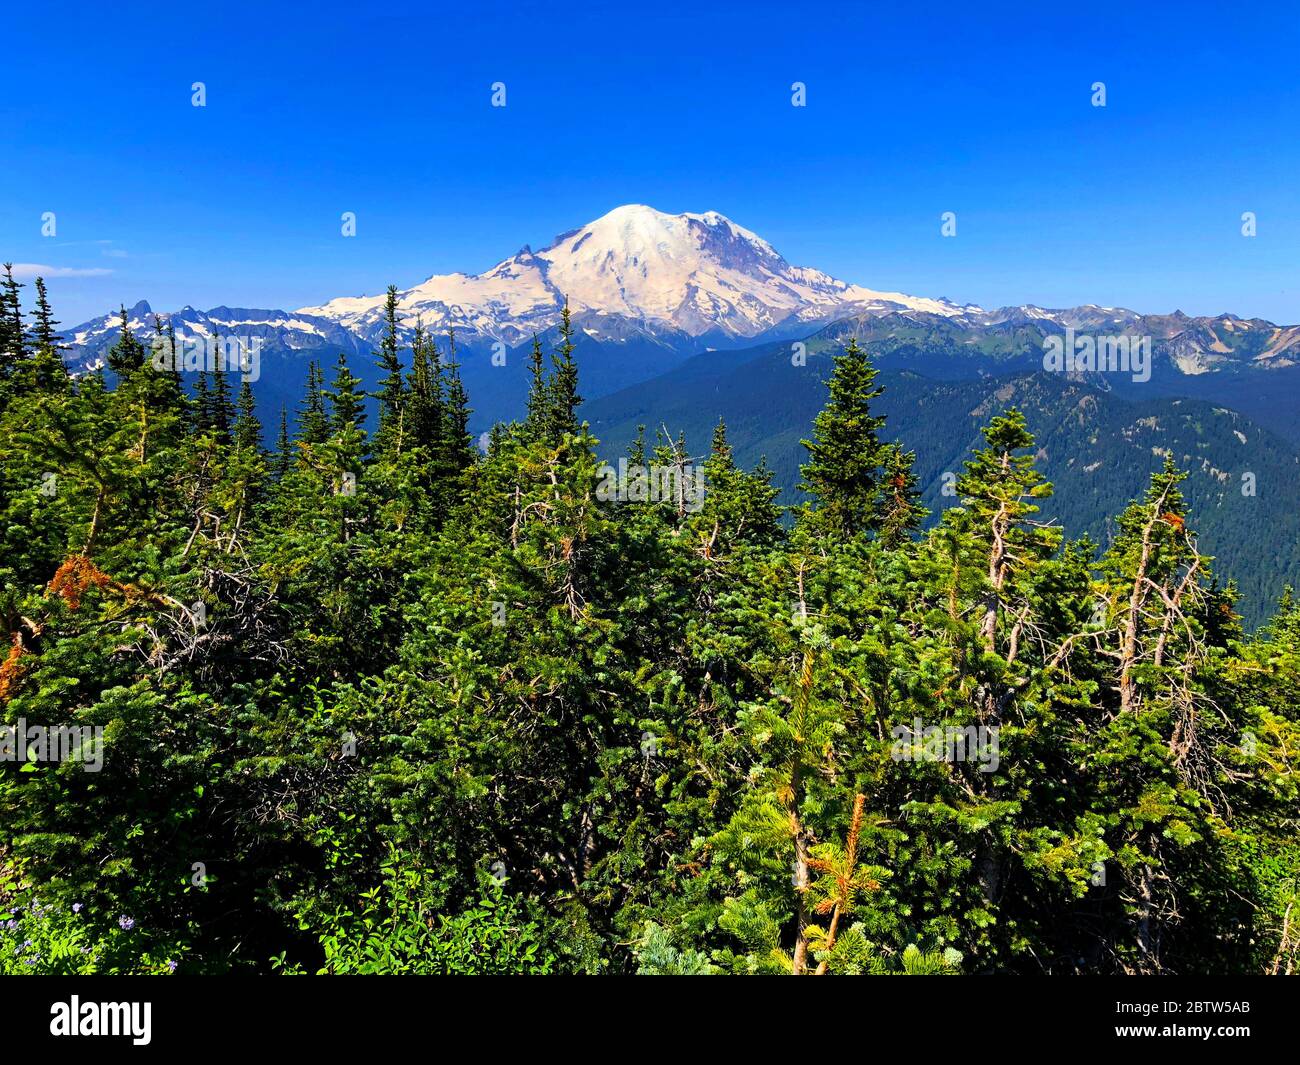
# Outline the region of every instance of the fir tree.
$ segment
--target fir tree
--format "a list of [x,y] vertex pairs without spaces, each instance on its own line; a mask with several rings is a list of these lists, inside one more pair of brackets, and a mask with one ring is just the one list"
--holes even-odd
[[547,436],[556,443],[566,434],[576,433],[579,428],[577,410],[582,401],[578,391],[578,376],[574,353],[573,330],[567,298],[561,313],[558,346],[552,356],[552,371],[546,390],[546,402]]
[[379,424],[376,437],[376,450],[381,453],[402,450],[403,418],[406,401],[400,356],[397,286],[389,285],[386,294],[383,331],[378,356],[378,363],[382,376],[379,382],[380,389],[375,395],[379,402]]
[[62,352],[67,350],[57,330],[58,323],[53,317],[43,278],[37,277],[35,281],[36,295],[36,309],[32,316],[35,324],[31,334],[34,350],[32,369],[35,387],[42,391],[57,391],[66,387],[69,380],[67,370],[63,362]]
[[412,340],[412,368],[409,375],[408,390],[409,421],[411,438],[415,445],[424,447],[431,458],[436,459],[441,453],[445,419],[442,372],[436,345],[428,335],[421,324],[417,324]]
[[542,349],[538,336],[534,333],[530,358],[530,388],[527,403],[527,411],[525,425],[526,431],[534,436],[544,431],[547,424],[549,396]]
[[1035,443],[1022,413],[1014,408],[995,418],[982,431],[986,444],[965,466],[965,471],[955,484],[971,522],[972,533],[983,546],[986,580],[980,608],[980,633],[989,649],[993,648],[1000,614],[1008,598],[1008,584],[1015,576],[1049,555],[1059,541],[1059,531],[1032,518],[1039,510],[1035,501],[1050,496],[1052,489],[1035,467],[1033,454],[1025,454]]
[[143,344],[135,337],[130,328],[128,316],[124,306],[120,310],[121,326],[119,336],[107,355],[107,366],[120,378],[127,377],[143,367],[146,361],[146,352]]
[[350,427],[361,428],[365,423],[364,402],[364,394],[361,389],[361,380],[349,370],[345,354],[340,352],[336,366],[336,372],[331,390],[326,392],[330,407],[330,431],[337,434]]
[[208,422],[220,446],[228,446],[231,442],[236,412],[229,381],[230,368],[226,366],[222,345],[219,334],[214,334],[213,341],[215,353],[208,392],[208,399],[210,406]]
[[277,480],[282,479],[292,467],[293,460],[292,447],[289,431],[288,422],[287,408],[282,405],[281,415],[276,443],[275,462],[273,471]]
[[55,320],[48,300],[46,288],[43,278],[35,278],[36,300],[35,310],[32,314],[35,324],[31,332],[33,341],[36,346],[58,353],[67,350],[57,330],[59,322]]
[[444,415],[442,428],[443,468],[455,474],[469,467],[474,462],[474,450],[468,430],[468,423],[471,412],[468,406],[468,397],[460,376],[456,355],[454,331],[450,331],[448,341],[448,356],[446,371]]
[[878,539],[887,547],[896,547],[919,527],[926,514],[925,509],[918,502],[920,494],[917,487],[917,480],[913,472],[914,453],[904,451],[897,445],[889,445],[883,472],[881,509],[878,527]]
[[23,324],[19,291],[24,286],[13,277],[13,263],[4,263],[3,267],[5,276],[0,283],[0,373],[5,373],[26,356],[26,332]]
[[250,382],[246,379],[242,382],[238,398],[236,416],[233,429],[233,441],[236,448],[258,454],[262,453],[262,429],[255,412],[255,402],[254,395]]
[[891,449],[878,438],[885,419],[871,414],[870,403],[883,393],[874,384],[877,373],[864,351],[852,339],[843,353],[835,357],[835,366],[829,381],[829,402],[814,422],[814,440],[801,442],[809,453],[809,461],[801,467],[803,481],[799,487],[816,498],[814,524],[833,537],[850,537],[873,531],[881,525],[883,485]]
[[301,438],[307,444],[321,444],[328,438],[330,430],[329,418],[326,410],[323,372],[318,363],[313,360],[309,365],[304,406],[300,412],[299,423]]

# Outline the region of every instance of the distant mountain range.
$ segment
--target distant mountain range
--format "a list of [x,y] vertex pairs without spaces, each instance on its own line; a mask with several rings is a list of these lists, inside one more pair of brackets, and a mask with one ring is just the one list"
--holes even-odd
[[[474,409],[474,432],[522,413],[528,385],[526,352],[536,334],[549,348],[566,298],[578,333],[577,355],[587,416],[609,449],[625,445],[638,424],[686,432],[693,447],[702,448],[719,413],[726,416],[741,457],[767,456],[790,499],[811,418],[824,401],[828,356],[854,337],[870,351],[889,389],[882,401],[891,433],[915,450],[929,506],[942,509],[935,476],[958,469],[981,421],[1012,401],[1023,406],[1040,441],[1046,473],[1061,486],[1054,507],[1072,535],[1086,531],[1104,543],[1106,525],[1167,451],[1193,472],[1187,488],[1202,517],[1207,547],[1243,586],[1247,615],[1260,618],[1284,580],[1300,581],[1300,328],[1233,316],[1200,317],[1094,306],[1050,310],[1030,305],[992,309],[848,284],[813,268],[792,266],[764,239],[715,212],[668,215],[643,205],[623,206],[533,252],[527,246],[482,274],[440,274],[398,293],[403,329],[422,324],[443,340],[454,329],[459,361]],[[259,412],[269,421],[298,406],[310,359],[329,367],[342,351],[368,387],[378,383],[371,353],[382,333],[384,294],[338,298],[296,311],[187,307],[158,315],[184,335],[258,337],[262,342]],[[1050,337],[1150,337],[1150,373],[1043,372],[1043,354]],[[73,368],[98,366],[121,329],[113,313],[75,328],[69,338]],[[132,330],[148,334],[154,327],[154,311],[142,300],[127,313]],[[1258,478],[1258,496],[1242,496],[1239,478],[1248,471]]]
[[[510,370],[510,354],[553,332],[567,298],[584,346],[584,389],[593,397],[660,374],[701,351],[749,346],[766,340],[807,338],[833,323],[855,323],[823,337],[842,336],[849,328],[880,352],[958,377],[1039,366],[1045,337],[1062,331],[1146,335],[1153,339],[1158,372],[1183,378],[1244,373],[1259,370],[1300,370],[1300,326],[1281,327],[1259,319],[1189,317],[1181,313],[1144,315],[1126,309],[1085,306],[1060,310],[1024,306],[995,309],[854,286],[812,268],[792,266],[762,238],[715,212],[673,215],[628,204],[560,237],[537,253],[526,247],[483,273],[437,275],[398,294],[404,327],[420,323],[439,336],[455,330],[482,423],[512,414],[525,377]],[[161,313],[182,332],[262,337],[266,357],[285,364],[278,376],[300,377],[307,358],[369,352],[383,330],[383,292],[369,296],[343,297],[295,311],[222,308]],[[115,340],[121,321],[112,313],[73,330],[73,361],[92,366]],[[132,328],[151,330],[153,310],[143,301],[130,310]],[[505,345],[506,372],[485,357],[497,345]]]

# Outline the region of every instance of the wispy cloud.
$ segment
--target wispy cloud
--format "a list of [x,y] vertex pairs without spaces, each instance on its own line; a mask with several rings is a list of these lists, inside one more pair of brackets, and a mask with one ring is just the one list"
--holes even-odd
[[24,263],[14,263],[13,268],[14,277],[21,280],[29,280],[37,277],[52,278],[70,278],[93,277],[108,275],[113,273],[112,269],[106,268],[80,268],[55,266],[46,264]]

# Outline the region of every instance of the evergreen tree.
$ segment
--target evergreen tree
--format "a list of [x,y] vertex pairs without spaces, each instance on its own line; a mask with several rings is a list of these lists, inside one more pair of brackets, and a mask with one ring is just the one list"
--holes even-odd
[[19,291],[24,286],[13,277],[13,263],[4,263],[3,267],[5,277],[0,283],[0,374],[6,373],[26,356],[27,346],[26,331],[23,324]]
[[450,331],[448,341],[448,356],[446,371],[444,414],[441,432],[443,453],[441,467],[454,475],[468,468],[474,462],[474,449],[468,430],[468,423],[471,412],[468,406],[468,396],[461,379],[456,356],[454,331]]
[[329,417],[326,411],[323,370],[314,360],[309,365],[304,408],[300,411],[299,424],[301,439],[308,444],[319,444],[328,439],[330,428]]
[[530,358],[530,388],[527,403],[527,411],[525,425],[526,431],[535,436],[544,430],[547,424],[549,395],[544,365],[544,358],[540,342],[534,333]]
[[232,431],[236,413],[229,380],[230,368],[225,365],[224,351],[219,334],[213,334],[214,356],[207,395],[210,406],[210,411],[207,419],[220,447],[228,446],[232,440]]
[[67,349],[57,331],[58,323],[53,317],[43,279],[37,276],[35,283],[37,296],[36,309],[32,316],[35,323],[31,333],[31,338],[34,349],[31,365],[33,387],[40,391],[60,391],[68,386],[69,377],[61,354]]
[[365,423],[364,400],[360,379],[349,370],[344,352],[340,352],[336,366],[336,373],[331,389],[325,393],[330,405],[330,430],[334,433],[339,433],[351,426],[360,429]]
[[441,454],[445,419],[442,372],[436,345],[428,335],[421,324],[417,324],[412,340],[412,365],[408,385],[408,403],[411,440],[418,446],[425,447],[432,459]]
[[690,522],[701,543],[700,551],[707,558],[727,556],[741,543],[771,546],[780,539],[780,510],[775,503],[779,492],[771,483],[770,473],[762,466],[752,474],[736,467],[724,422],[721,418],[714,430],[709,457],[703,466],[704,498],[699,511]]
[[274,473],[277,480],[283,479],[292,467],[293,461],[293,455],[288,423],[287,408],[282,405],[281,415],[277,437],[274,469]]
[[919,503],[917,480],[913,472],[914,453],[904,451],[897,445],[889,445],[883,472],[881,513],[878,528],[878,536],[882,544],[888,547],[896,547],[919,527],[927,512]]
[[852,339],[843,353],[835,357],[835,366],[829,381],[829,402],[814,422],[814,440],[801,442],[809,453],[809,461],[801,467],[803,479],[800,488],[815,497],[815,513],[805,516],[826,533],[835,537],[854,536],[879,529],[883,514],[882,494],[892,449],[878,438],[885,419],[871,414],[869,404],[883,393],[874,384],[877,373],[864,351]]
[[401,450],[404,431],[403,419],[406,400],[400,356],[397,286],[390,285],[387,290],[384,317],[384,328],[378,355],[378,364],[382,374],[379,391],[375,394],[380,403],[379,424],[376,436],[376,450],[381,453]]
[[574,353],[573,330],[567,298],[561,313],[559,331],[559,343],[552,357],[552,372],[547,385],[545,401],[548,437],[553,441],[559,441],[566,434],[576,433],[580,429],[576,411],[583,400],[578,392],[578,376]]
[[146,351],[143,344],[135,337],[130,328],[127,312],[123,305],[120,309],[121,326],[118,338],[107,354],[107,366],[119,377],[127,377],[145,365],[146,359]]
[[256,415],[254,395],[250,382],[246,379],[242,382],[238,398],[237,411],[233,429],[233,441],[236,448],[258,454],[262,453],[262,428]]
[[35,280],[36,298],[36,308],[32,314],[35,324],[31,332],[33,343],[39,348],[43,348],[56,352],[67,350],[57,330],[59,323],[53,316],[43,278],[37,276]]
[[196,435],[201,435],[213,431],[213,403],[207,370],[200,370],[195,380],[195,393],[192,408],[192,419],[193,429]]
[[1011,580],[1051,553],[1059,540],[1059,531],[1032,518],[1039,510],[1035,501],[1050,496],[1052,489],[1035,467],[1033,455],[1025,454],[1035,443],[1021,412],[1013,408],[995,418],[982,431],[986,444],[965,466],[965,472],[955,483],[970,522],[970,530],[982,546],[987,576],[979,610],[981,635],[989,649],[993,647],[999,619],[1009,598]]

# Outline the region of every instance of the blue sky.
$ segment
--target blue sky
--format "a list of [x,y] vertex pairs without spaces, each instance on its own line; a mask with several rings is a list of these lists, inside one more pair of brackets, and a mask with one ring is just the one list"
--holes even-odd
[[[1294,67],[1300,22],[1297,5],[1041,5],[596,4],[506,3],[361,6],[323,1],[309,5],[22,4],[5,14],[6,91],[0,96],[0,258],[51,267],[55,312],[67,326],[144,297],[163,310],[187,304],[295,308],[454,270],[481,271],[528,242],[536,247],[620,204],[639,201],[669,212],[718,210],[769,240],[787,259],[863,285],[984,304],[1121,305],[1144,311],[1239,314],[1300,323],[1300,76]],[[357,237],[340,236],[341,212],[357,212]],[[939,236],[943,211],[957,212],[957,237]],[[791,82],[807,83],[807,107],[791,107]],[[1258,237],[1241,236],[1242,212],[1256,212]],[[1092,82],[1106,82],[1107,107],[1091,107]],[[506,83],[507,107],[489,106],[494,81]],[[191,107],[192,82],[206,83],[207,107]],[[41,216],[55,212],[57,236],[41,236]]]

